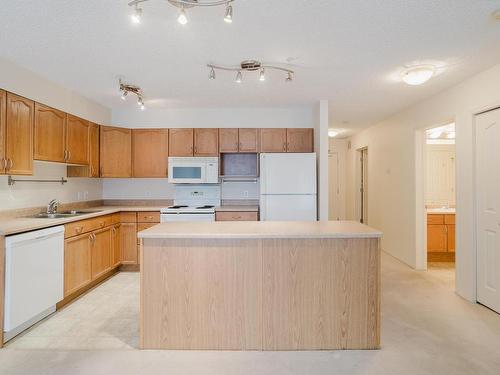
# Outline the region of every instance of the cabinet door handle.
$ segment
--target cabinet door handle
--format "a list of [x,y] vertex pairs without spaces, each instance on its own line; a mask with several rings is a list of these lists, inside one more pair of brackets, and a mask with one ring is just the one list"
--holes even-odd
[[64,153],[64,160],[67,161],[68,159],[67,155],[67,151],[65,148]]
[[2,165],[1,169],[6,169],[7,163],[6,159],[4,158],[2,158]]
[[11,170],[14,164],[13,160],[10,158],[8,158],[7,161],[7,165],[6,170]]
[[93,177],[93,167],[94,166],[90,165],[90,176],[88,177]]
[[287,147],[286,143],[283,143],[283,151],[286,151]]
[[76,227],[75,230],[76,233],[78,234],[82,233],[83,229],[83,227]]
[[68,151],[68,160],[72,159],[71,158],[71,153],[69,149]]

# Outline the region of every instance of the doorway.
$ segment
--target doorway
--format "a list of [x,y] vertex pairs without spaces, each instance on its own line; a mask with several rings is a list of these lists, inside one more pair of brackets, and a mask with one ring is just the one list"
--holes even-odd
[[338,152],[333,152],[329,154],[329,216],[329,220],[341,220],[341,213],[340,208],[341,204],[340,195],[340,165],[339,156]]
[[455,163],[456,159],[455,140],[455,124],[452,122],[447,124],[426,129],[424,133],[423,158],[422,164],[424,180],[424,216],[426,235],[426,239],[423,243],[426,257],[426,269],[433,271],[438,271],[442,273],[447,273],[447,277],[454,278],[455,266],[455,225],[456,203]]
[[368,224],[368,148],[364,148],[358,150],[359,154],[359,203],[360,201],[359,210],[359,220],[361,223]]

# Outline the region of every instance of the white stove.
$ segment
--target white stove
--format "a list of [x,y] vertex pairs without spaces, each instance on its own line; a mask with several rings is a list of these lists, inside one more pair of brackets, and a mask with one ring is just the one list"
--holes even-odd
[[199,221],[215,221],[215,207],[220,206],[221,202],[220,197],[220,186],[216,185],[195,186],[189,185],[175,185],[175,192],[174,205],[161,209],[160,222]]

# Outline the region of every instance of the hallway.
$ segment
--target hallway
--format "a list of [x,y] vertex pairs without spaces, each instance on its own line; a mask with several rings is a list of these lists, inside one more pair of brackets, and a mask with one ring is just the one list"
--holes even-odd
[[[137,330],[132,328],[128,337],[113,337],[113,327],[107,323],[99,329],[92,329],[92,321],[107,322],[106,311],[112,312],[116,319],[130,322],[131,314],[139,314],[134,301],[138,300],[138,274],[122,273],[111,279],[81,299],[70,312],[63,310],[42,323],[0,351],[0,369],[3,374],[139,374],[289,374],[392,374],[498,374],[500,370],[500,316],[485,307],[465,301],[453,292],[453,269],[434,264],[428,272],[414,271],[387,254],[382,254],[382,349],[377,351],[293,352],[227,352],[137,351]],[[51,335],[79,332],[74,339],[60,337],[56,340],[25,340],[38,332],[38,336],[51,331],[43,326],[66,314],[65,331]],[[115,307],[89,313],[86,301],[104,298],[111,293],[119,296],[112,301]],[[93,333],[107,338],[87,337]],[[40,364],[51,370],[40,371]],[[98,351],[96,347],[113,350]],[[137,297],[132,299],[129,293],[135,293]],[[71,322],[70,317],[77,317]]]

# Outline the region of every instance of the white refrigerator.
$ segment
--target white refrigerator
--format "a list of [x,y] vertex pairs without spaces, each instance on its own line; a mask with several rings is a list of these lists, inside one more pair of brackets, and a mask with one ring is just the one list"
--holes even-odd
[[260,153],[260,221],[317,221],[317,198],[316,157],[316,153]]

